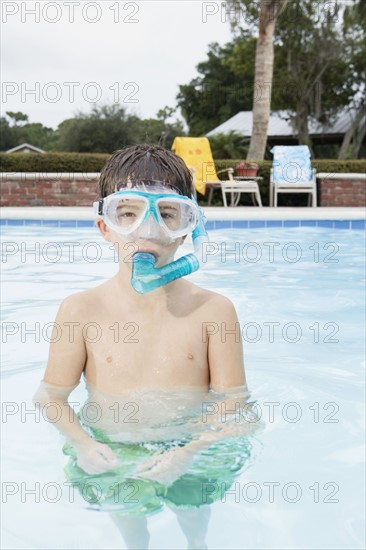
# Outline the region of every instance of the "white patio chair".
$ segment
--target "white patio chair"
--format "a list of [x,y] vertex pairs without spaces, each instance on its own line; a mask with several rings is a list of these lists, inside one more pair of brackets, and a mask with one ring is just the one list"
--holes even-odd
[[308,206],[317,207],[317,201],[316,176],[316,170],[312,168],[310,152],[308,146],[274,146],[271,151],[274,155],[270,178],[270,206],[277,207],[279,193],[309,193]]

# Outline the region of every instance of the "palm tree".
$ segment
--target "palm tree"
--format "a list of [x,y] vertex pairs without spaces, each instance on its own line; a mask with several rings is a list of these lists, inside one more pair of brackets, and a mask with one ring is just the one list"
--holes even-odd
[[274,55],[274,31],[277,18],[285,8],[288,0],[261,0],[259,14],[259,32],[256,49],[254,87],[253,106],[253,122],[251,138],[247,159],[259,160],[263,160],[267,141],[267,137],[268,125],[270,113]]
[[[257,26],[259,31],[256,48],[253,103],[253,123],[250,144],[247,159],[251,160],[263,160],[266,148],[268,124],[270,113],[274,55],[274,33],[276,21],[287,5],[288,0],[240,0],[240,7],[243,7],[246,23]],[[242,13],[238,8],[238,0],[227,0],[229,18],[233,28],[240,26]]]

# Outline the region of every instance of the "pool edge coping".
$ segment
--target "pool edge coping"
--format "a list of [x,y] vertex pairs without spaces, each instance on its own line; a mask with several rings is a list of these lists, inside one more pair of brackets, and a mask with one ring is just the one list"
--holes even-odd
[[[289,207],[232,207],[203,207],[204,214],[208,221],[264,221],[317,220],[345,220],[349,221],[354,220],[366,220],[366,208],[362,207],[299,207],[295,208]],[[74,221],[83,220],[93,221],[95,218],[91,207],[0,207],[0,218],[5,221],[10,220],[70,220]]]

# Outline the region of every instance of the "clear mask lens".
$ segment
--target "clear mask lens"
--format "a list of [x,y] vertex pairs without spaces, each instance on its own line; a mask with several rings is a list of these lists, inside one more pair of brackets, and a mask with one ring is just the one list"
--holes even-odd
[[113,225],[121,229],[121,232],[126,233],[133,231],[134,227],[141,223],[148,209],[148,201],[126,196],[128,197],[115,197],[115,200],[110,201],[106,209],[105,216],[108,221],[112,222]]
[[169,200],[159,199],[156,204],[161,224],[164,228],[173,233],[177,232],[186,231],[190,232],[196,224],[196,209],[191,204],[179,199],[173,199]]
[[105,199],[105,205],[104,216],[107,224],[122,234],[128,234],[133,232],[151,216],[169,237],[176,238],[187,234],[193,231],[197,224],[199,212],[197,206],[189,199],[176,196],[163,197],[155,195],[146,196],[142,193],[132,193],[125,192],[121,193],[117,193]]

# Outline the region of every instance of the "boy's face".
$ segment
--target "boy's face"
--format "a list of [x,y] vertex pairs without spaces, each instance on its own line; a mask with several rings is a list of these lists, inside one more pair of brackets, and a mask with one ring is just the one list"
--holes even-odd
[[[108,204],[108,216],[113,225],[105,222],[102,218],[95,221],[104,239],[114,244],[117,251],[120,263],[125,264],[132,270],[132,255],[137,252],[150,252],[156,257],[156,267],[160,267],[173,261],[175,253],[180,245],[184,242],[185,236],[174,237],[169,231],[179,229],[178,225],[182,223],[179,205],[168,198],[164,200],[164,194],[176,195],[178,202],[180,196],[170,189],[157,186],[148,192],[150,204],[150,211],[146,212],[145,204],[147,200],[146,196],[141,197],[138,194],[134,196],[128,195],[128,188],[125,193],[111,195],[107,198]],[[146,189],[143,189],[144,195],[146,195]],[[145,207],[145,216],[142,215]]]
[[105,240],[112,243],[118,254],[120,264],[126,264],[131,271],[132,269],[132,257],[135,252],[148,252],[154,254],[156,261],[156,267],[160,267],[173,261],[176,252],[179,247],[184,241],[185,237],[180,237],[168,244],[163,240],[159,240],[158,236],[154,236],[150,238],[147,233],[146,236],[141,236],[136,239],[129,235],[122,235],[108,227],[102,219],[97,219],[96,225]]

